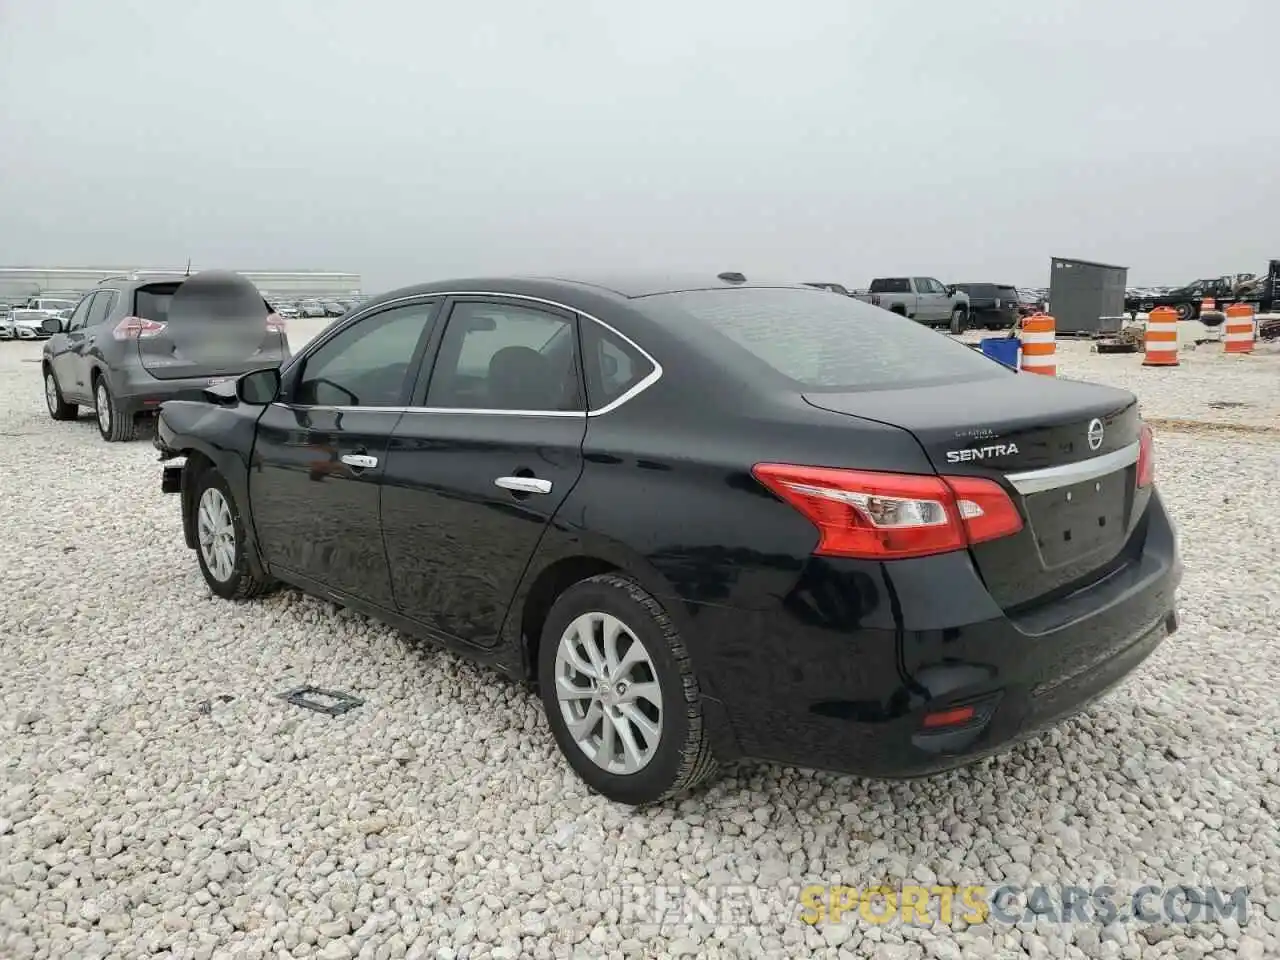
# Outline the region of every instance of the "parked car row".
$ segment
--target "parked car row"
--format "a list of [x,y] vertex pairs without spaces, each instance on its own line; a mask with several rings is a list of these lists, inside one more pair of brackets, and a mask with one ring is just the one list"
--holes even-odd
[[[18,305],[0,303],[0,340],[39,340],[50,336],[43,326],[44,317],[69,317],[78,304],[102,287],[98,286],[84,294],[69,294],[57,297],[38,296],[30,298]],[[311,318],[320,319],[341,317],[363,301],[364,297],[346,297],[339,299],[306,298],[299,300],[282,297],[267,296],[267,301],[273,305],[274,313],[281,319]],[[121,278],[123,282],[135,282],[127,278]]]
[[287,319],[304,318],[334,318],[342,316],[354,308],[361,302],[361,298],[350,298],[323,300],[313,299],[294,300],[273,297],[268,294],[267,299],[271,302],[277,314]]
[[[287,583],[451,648],[536,687],[553,737],[571,768],[597,792],[636,805],[674,796],[712,778],[721,763],[754,758],[880,777],[910,776],[962,765],[1074,713],[1129,673],[1177,628],[1173,595],[1182,574],[1175,535],[1155,487],[1151,437],[1130,391],[1019,373],[905,318],[813,285],[749,283],[736,274],[676,278],[480,279],[419,285],[383,294],[330,326],[295,356],[266,332],[256,353],[236,357],[212,307],[233,298],[254,316],[270,316],[256,291],[194,278],[176,285],[121,284],[94,295],[46,345],[42,370],[50,416],[65,420],[79,403],[97,404],[103,438],[123,439],[119,417],[156,405],[161,491],[172,495],[201,576],[214,595],[243,602]],[[222,345],[223,365],[192,369],[176,363],[199,340]]]
[[945,284],[931,276],[912,277],[877,277],[866,290],[851,290],[837,282],[810,282],[805,285],[849,296],[932,327],[944,327],[955,335],[969,328],[1002,329],[1011,326],[1021,317],[1045,308],[1046,291],[1022,289],[1010,284],[984,283]]

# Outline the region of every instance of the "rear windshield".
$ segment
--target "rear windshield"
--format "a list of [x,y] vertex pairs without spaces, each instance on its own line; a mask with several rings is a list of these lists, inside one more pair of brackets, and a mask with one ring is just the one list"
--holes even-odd
[[[141,318],[166,323],[170,322],[169,313],[172,300],[181,283],[177,282],[163,282],[140,287],[135,293],[134,315]],[[268,312],[273,312],[271,305],[264,299],[264,303]]]
[[805,390],[851,391],[892,387],[919,386],[995,378],[1012,372],[961,343],[906,318],[855,299],[831,296],[812,289],[766,288],[689,291],[657,295],[647,299],[675,309],[686,318],[720,335],[722,345],[739,348]]
[[910,278],[877,278],[872,281],[869,289],[871,293],[911,293]]
[[134,315],[143,319],[167,323],[170,303],[180,283],[161,283],[139,288],[135,293]]
[[956,285],[957,289],[966,293],[971,297],[978,298],[992,298],[996,296],[997,285],[986,283],[962,283]]

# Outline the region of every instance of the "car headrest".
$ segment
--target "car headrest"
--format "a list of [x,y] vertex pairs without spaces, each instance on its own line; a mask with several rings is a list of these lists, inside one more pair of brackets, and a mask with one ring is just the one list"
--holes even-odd
[[498,350],[491,359],[488,371],[488,389],[491,402],[497,406],[509,409],[540,410],[556,410],[563,386],[557,382],[546,358],[536,350],[525,346],[509,346]]

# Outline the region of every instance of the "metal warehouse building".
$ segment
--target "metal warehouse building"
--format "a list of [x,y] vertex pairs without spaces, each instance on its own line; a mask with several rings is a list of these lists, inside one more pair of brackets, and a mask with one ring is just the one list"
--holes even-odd
[[[40,295],[77,294],[93,288],[100,281],[107,278],[135,274],[144,279],[171,279],[184,277],[188,269],[184,266],[177,268],[100,267],[0,267],[0,302],[24,302],[28,297]],[[342,297],[358,295],[362,292],[360,275],[355,273],[322,271],[275,271],[236,270],[253,282],[266,294],[282,297]],[[196,273],[202,268],[193,264],[190,273]]]

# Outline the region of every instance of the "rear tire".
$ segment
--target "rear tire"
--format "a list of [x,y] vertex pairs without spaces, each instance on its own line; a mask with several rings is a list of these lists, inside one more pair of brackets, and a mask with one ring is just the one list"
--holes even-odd
[[95,413],[100,434],[106,442],[131,442],[136,436],[136,422],[134,417],[121,411],[112,394],[104,376],[100,374],[94,379]]
[[630,578],[603,573],[577,583],[561,594],[550,610],[542,631],[538,661],[540,697],[556,743],[574,771],[591,789],[618,803],[639,806],[678,796],[715,777],[718,769],[703,716],[701,695],[688,652],[674,624],[656,599]]
[[44,374],[46,403],[51,418],[57,421],[67,421],[76,419],[79,411],[78,405],[67,403],[64,399],[57,381],[56,377],[51,368],[45,367]]
[[197,477],[193,502],[197,557],[200,569],[206,583],[215,595],[224,599],[239,601],[250,600],[266,593],[275,586],[274,580],[256,575],[248,560],[244,522],[226,481],[214,467],[208,467]]
[[1175,306],[1178,320],[1184,322],[1193,319],[1196,311],[1194,305],[1190,303],[1180,303]]

